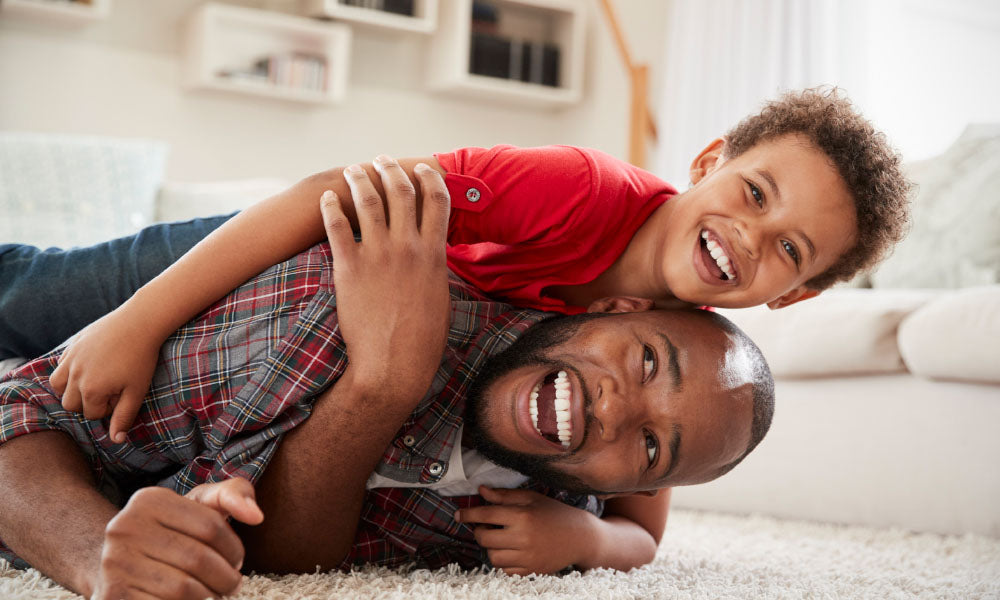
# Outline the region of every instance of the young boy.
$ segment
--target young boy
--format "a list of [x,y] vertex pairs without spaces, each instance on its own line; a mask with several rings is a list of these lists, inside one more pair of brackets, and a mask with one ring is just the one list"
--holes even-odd
[[[413,180],[412,165],[425,161],[444,174],[452,200],[448,254],[449,269],[489,294],[521,306],[568,313],[582,312],[592,301],[615,294],[655,299],[660,306],[747,307],[766,303],[774,310],[808,298],[872,265],[902,236],[908,216],[907,183],[901,172],[899,156],[837,90],[811,90],[785,94],[708,145],[691,163],[691,189],[682,193],[648,173],[596,151],[565,147],[468,149],[411,160],[375,159],[375,170],[403,168]],[[350,189],[358,178],[368,178],[364,167],[356,165],[343,171],[336,169],[308,177],[285,192],[252,206],[227,222],[113,312],[85,329],[69,348],[52,380],[67,409],[102,418],[114,407],[110,430],[114,439],[122,439],[145,394],[162,340],[209,304],[260,271],[326,239],[316,198],[331,189],[356,228]],[[382,201],[371,193],[354,199],[361,203]]]

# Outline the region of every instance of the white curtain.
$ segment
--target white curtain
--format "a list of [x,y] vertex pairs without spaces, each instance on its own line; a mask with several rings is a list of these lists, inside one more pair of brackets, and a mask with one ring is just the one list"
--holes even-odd
[[704,146],[780,91],[829,83],[842,86],[856,102],[863,99],[868,85],[864,59],[869,42],[867,27],[868,0],[672,0],[667,32],[661,97],[653,103],[659,128],[659,139],[652,170],[681,189],[687,188],[689,163]]

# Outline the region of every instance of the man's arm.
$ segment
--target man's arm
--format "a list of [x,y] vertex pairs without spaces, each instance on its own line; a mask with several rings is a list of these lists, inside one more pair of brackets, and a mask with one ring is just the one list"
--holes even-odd
[[440,175],[430,167],[416,170],[425,198],[422,223],[418,231],[415,195],[407,174],[395,163],[381,169],[388,196],[388,210],[384,210],[378,194],[362,169],[349,175],[363,241],[356,244],[348,221],[335,198],[324,194],[323,209],[332,252],[339,326],[348,352],[350,365],[333,387],[318,398],[311,416],[286,436],[257,486],[259,501],[268,518],[261,527],[240,529],[248,549],[248,565],[261,571],[310,572],[318,565],[325,569],[336,567],[348,552],[353,541],[367,480],[391,440],[425,393],[439,365],[445,344],[450,312],[445,251],[449,204],[448,192]]
[[146,488],[136,493],[121,512],[98,493],[82,454],[70,437],[59,431],[26,434],[0,445],[0,524],[0,533],[5,544],[34,567],[61,584],[85,596],[99,599],[148,596],[202,599],[235,592],[242,578],[237,567],[244,554],[239,539],[225,521],[228,516],[259,523],[260,511],[246,502],[248,497],[252,504],[253,488],[244,480],[229,480],[209,492],[206,486],[192,491],[192,498],[184,497],[164,488]]
[[[162,273],[138,290],[135,295],[116,310],[84,329],[64,353],[50,381],[68,410],[83,412],[87,418],[100,418],[107,415],[110,407],[115,407],[109,428],[113,439],[120,441],[134,419],[151,379],[159,348],[167,337],[209,305],[260,272],[324,240],[324,227],[317,200],[325,189],[332,190],[341,201],[342,214],[356,231],[358,225],[355,207],[343,169],[335,168],[306,178],[285,191],[249,207],[218,228]],[[413,166],[424,162],[445,173],[435,158],[428,157],[398,161],[408,177],[406,183],[412,192]],[[423,195],[417,190],[414,202],[419,215]],[[385,196],[381,181],[375,178],[374,185],[378,194]],[[374,165],[368,164],[362,166],[370,176],[375,174]]]

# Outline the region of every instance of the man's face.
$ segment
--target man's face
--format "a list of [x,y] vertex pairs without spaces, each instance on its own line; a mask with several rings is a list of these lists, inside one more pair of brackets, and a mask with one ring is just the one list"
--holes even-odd
[[801,298],[807,281],[831,267],[854,243],[856,228],[853,202],[846,185],[826,155],[802,136],[790,134],[756,145],[734,159],[715,160],[722,148],[721,143],[713,154],[711,145],[692,165],[693,188],[664,205],[670,212],[660,224],[667,232],[657,236],[659,247],[650,249],[656,270],[653,276],[661,278],[676,298],[719,307],[744,307],[768,303],[774,309]]
[[[573,326],[577,316],[544,322],[531,328],[505,352],[492,358],[468,399],[466,426],[473,444],[489,458],[558,488],[595,493],[627,493],[712,480],[718,469],[741,456],[749,443],[752,420],[750,373],[746,357],[730,337],[702,311],[653,311],[608,315]],[[558,422],[568,423],[560,440]],[[533,419],[533,405],[537,406],[537,417]]]

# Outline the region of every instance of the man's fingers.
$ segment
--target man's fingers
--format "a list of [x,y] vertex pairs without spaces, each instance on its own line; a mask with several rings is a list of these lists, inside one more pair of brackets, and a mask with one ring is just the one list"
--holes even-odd
[[354,248],[355,243],[351,225],[342,208],[339,197],[331,190],[326,190],[321,197],[321,211],[327,237],[330,244],[335,266],[345,260],[348,255]]
[[126,388],[116,402],[112,402],[114,407],[109,424],[109,433],[112,440],[116,443],[124,443],[126,440],[126,435],[142,405],[144,397],[144,392],[138,392],[131,388]]
[[372,162],[380,176],[388,207],[389,223],[391,230],[403,233],[415,233],[417,229],[416,216],[416,193],[412,181],[396,160],[384,155],[380,155]]
[[238,521],[252,525],[257,525],[263,521],[264,516],[255,499],[255,492],[251,483],[244,479],[236,477],[223,482],[200,485],[190,491],[186,497],[195,501],[218,512],[225,517],[231,516]]
[[[191,597],[203,598],[231,593],[240,583],[242,576],[236,566],[228,563],[224,557],[193,538],[181,534],[173,530],[167,530],[160,533],[159,543],[146,554],[155,563],[171,568],[162,571],[165,581],[171,581],[183,591],[186,586],[191,593],[200,594],[208,591],[208,595],[193,595]],[[153,594],[157,592],[153,589],[146,589]],[[161,582],[157,587],[164,587]]]
[[414,168],[414,173],[420,184],[423,201],[423,213],[421,223],[421,233],[424,238],[435,244],[439,243],[443,245],[447,237],[450,211],[450,195],[443,178],[439,172],[425,163],[418,163]]
[[361,234],[363,240],[371,240],[372,236],[385,234],[386,216],[381,197],[376,190],[364,168],[360,165],[356,164],[345,169],[343,174],[347,183],[351,189]]

